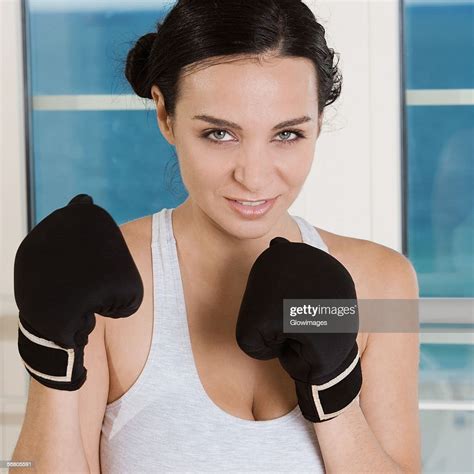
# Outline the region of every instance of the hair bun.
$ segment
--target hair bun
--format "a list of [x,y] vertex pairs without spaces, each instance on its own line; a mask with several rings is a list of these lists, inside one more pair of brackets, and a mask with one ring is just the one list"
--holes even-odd
[[157,35],[156,31],[144,35],[139,38],[132,49],[129,52],[126,60],[125,75],[136,94],[141,97],[151,99],[151,92],[148,84],[149,80],[148,75],[148,60],[152,47]]

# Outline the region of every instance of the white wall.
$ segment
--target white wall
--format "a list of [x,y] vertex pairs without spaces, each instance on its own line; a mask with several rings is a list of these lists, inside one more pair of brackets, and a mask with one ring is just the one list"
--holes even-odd
[[[320,1],[308,0],[327,32],[328,45],[341,54],[340,66],[344,76],[342,96],[326,111],[326,123],[317,144],[315,164],[303,192],[291,209],[292,213],[305,217],[313,224],[333,232],[373,240],[396,249],[401,250],[400,165],[400,136],[399,33],[398,0]],[[1,271],[0,276],[0,408],[1,412],[0,459],[9,459],[18,435],[22,420],[27,387],[26,374],[20,363],[16,347],[17,310],[13,297],[13,259],[17,248],[27,230],[23,70],[20,0],[0,0],[0,53],[2,59],[0,81],[0,240]]]
[[327,44],[341,55],[339,65],[343,75],[342,93],[338,100],[326,109],[325,124],[317,144],[315,163],[304,189],[290,211],[304,216],[314,225],[336,233],[375,241],[401,251],[401,143],[399,37],[399,22],[398,1],[388,0],[316,1],[306,1],[326,30]]

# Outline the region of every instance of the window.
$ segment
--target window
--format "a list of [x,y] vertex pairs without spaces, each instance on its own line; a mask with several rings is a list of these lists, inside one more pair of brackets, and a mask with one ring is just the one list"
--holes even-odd
[[404,51],[406,70],[405,79],[407,92],[406,105],[406,163],[407,193],[406,208],[407,252],[418,273],[421,296],[474,297],[473,245],[474,241],[474,125],[474,2],[468,1],[405,1],[404,17],[405,45]]
[[[474,264],[473,260],[474,226],[474,92],[474,1],[451,1],[405,0],[403,5],[405,84],[406,91],[405,122],[405,251],[417,270],[421,297],[465,298],[474,296]],[[474,464],[471,444],[474,419],[474,341],[472,324],[457,332],[458,322],[446,313],[443,333],[422,333],[420,372],[420,401],[422,430],[423,472],[472,472]]]
[[67,204],[71,197],[79,193],[87,193],[93,196],[96,203],[106,208],[119,224],[156,211],[164,207],[175,207],[187,196],[181,181],[174,150],[158,131],[154,103],[136,96],[124,77],[123,70],[126,53],[136,39],[146,31],[154,31],[156,21],[163,15],[165,1],[66,1],[31,0],[26,2],[27,65],[29,108],[29,182],[30,227],[57,208]]

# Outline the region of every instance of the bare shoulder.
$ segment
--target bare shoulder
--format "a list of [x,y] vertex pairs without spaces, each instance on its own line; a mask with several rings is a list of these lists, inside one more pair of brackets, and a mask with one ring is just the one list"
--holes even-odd
[[143,280],[144,286],[148,285],[151,274],[151,260],[152,256],[151,251],[152,227],[152,215],[148,215],[128,222],[124,223],[119,226],[126,243]]
[[119,227],[137,267],[140,272],[143,279],[147,274],[147,268],[151,261],[151,252],[150,250],[152,234],[152,216],[148,215],[122,224]]
[[[363,239],[340,235],[315,227],[328,247],[329,253],[339,260],[348,270],[354,281],[358,298],[371,299],[413,299],[418,298],[419,290],[416,273],[410,260],[398,251],[378,243]],[[416,352],[417,341],[415,335],[401,335],[378,333],[364,333],[360,332],[357,339],[365,367],[373,362],[365,356],[372,351],[365,351],[369,346],[376,347],[380,345],[385,348],[395,346]],[[372,359],[376,365],[380,362],[380,357]],[[397,350],[390,353],[396,354]]]
[[147,239],[151,241],[151,237],[152,215],[148,215],[143,217],[142,217],[123,223],[119,227],[126,240],[128,246],[128,240],[130,240],[132,245],[138,240],[142,241]]
[[122,224],[119,226],[128,248],[140,273],[144,286],[148,285],[151,274],[151,257],[152,221],[152,216],[148,215]]
[[328,247],[329,253],[339,260],[350,272],[356,285],[357,294],[359,298],[418,298],[418,283],[415,269],[409,259],[401,253],[389,247],[369,240],[340,235],[315,227]]

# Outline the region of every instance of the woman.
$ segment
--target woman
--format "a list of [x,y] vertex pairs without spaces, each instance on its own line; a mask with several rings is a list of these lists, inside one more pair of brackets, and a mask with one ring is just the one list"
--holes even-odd
[[[317,247],[337,258],[351,273],[359,298],[417,298],[417,279],[409,260],[395,251],[370,241],[338,235],[310,225],[307,221],[287,213],[301,190],[312,164],[325,108],[341,94],[341,75],[333,64],[334,52],[326,45],[324,29],[303,2],[292,0],[259,0],[235,2],[186,0],[177,2],[157,30],[140,38],[127,57],[125,74],[137,95],[155,101],[159,129],[167,141],[176,147],[182,179],[189,195],[183,204],[125,224],[120,227],[143,280],[144,299],[135,315],[122,319],[98,318],[85,350],[86,382],[77,392],[57,392],[32,381],[26,420],[15,454],[63,467],[81,467],[92,472],[220,472],[236,470],[248,472],[418,472],[420,468],[417,379],[419,348],[417,334],[363,333],[357,334],[363,377],[359,399],[340,415],[323,423],[312,423],[300,415],[294,383],[276,359],[261,361],[248,357],[236,344],[235,331],[238,312],[251,266],[276,235]],[[42,437],[41,447],[28,442],[34,435]],[[58,460],[57,443],[63,448]]]

